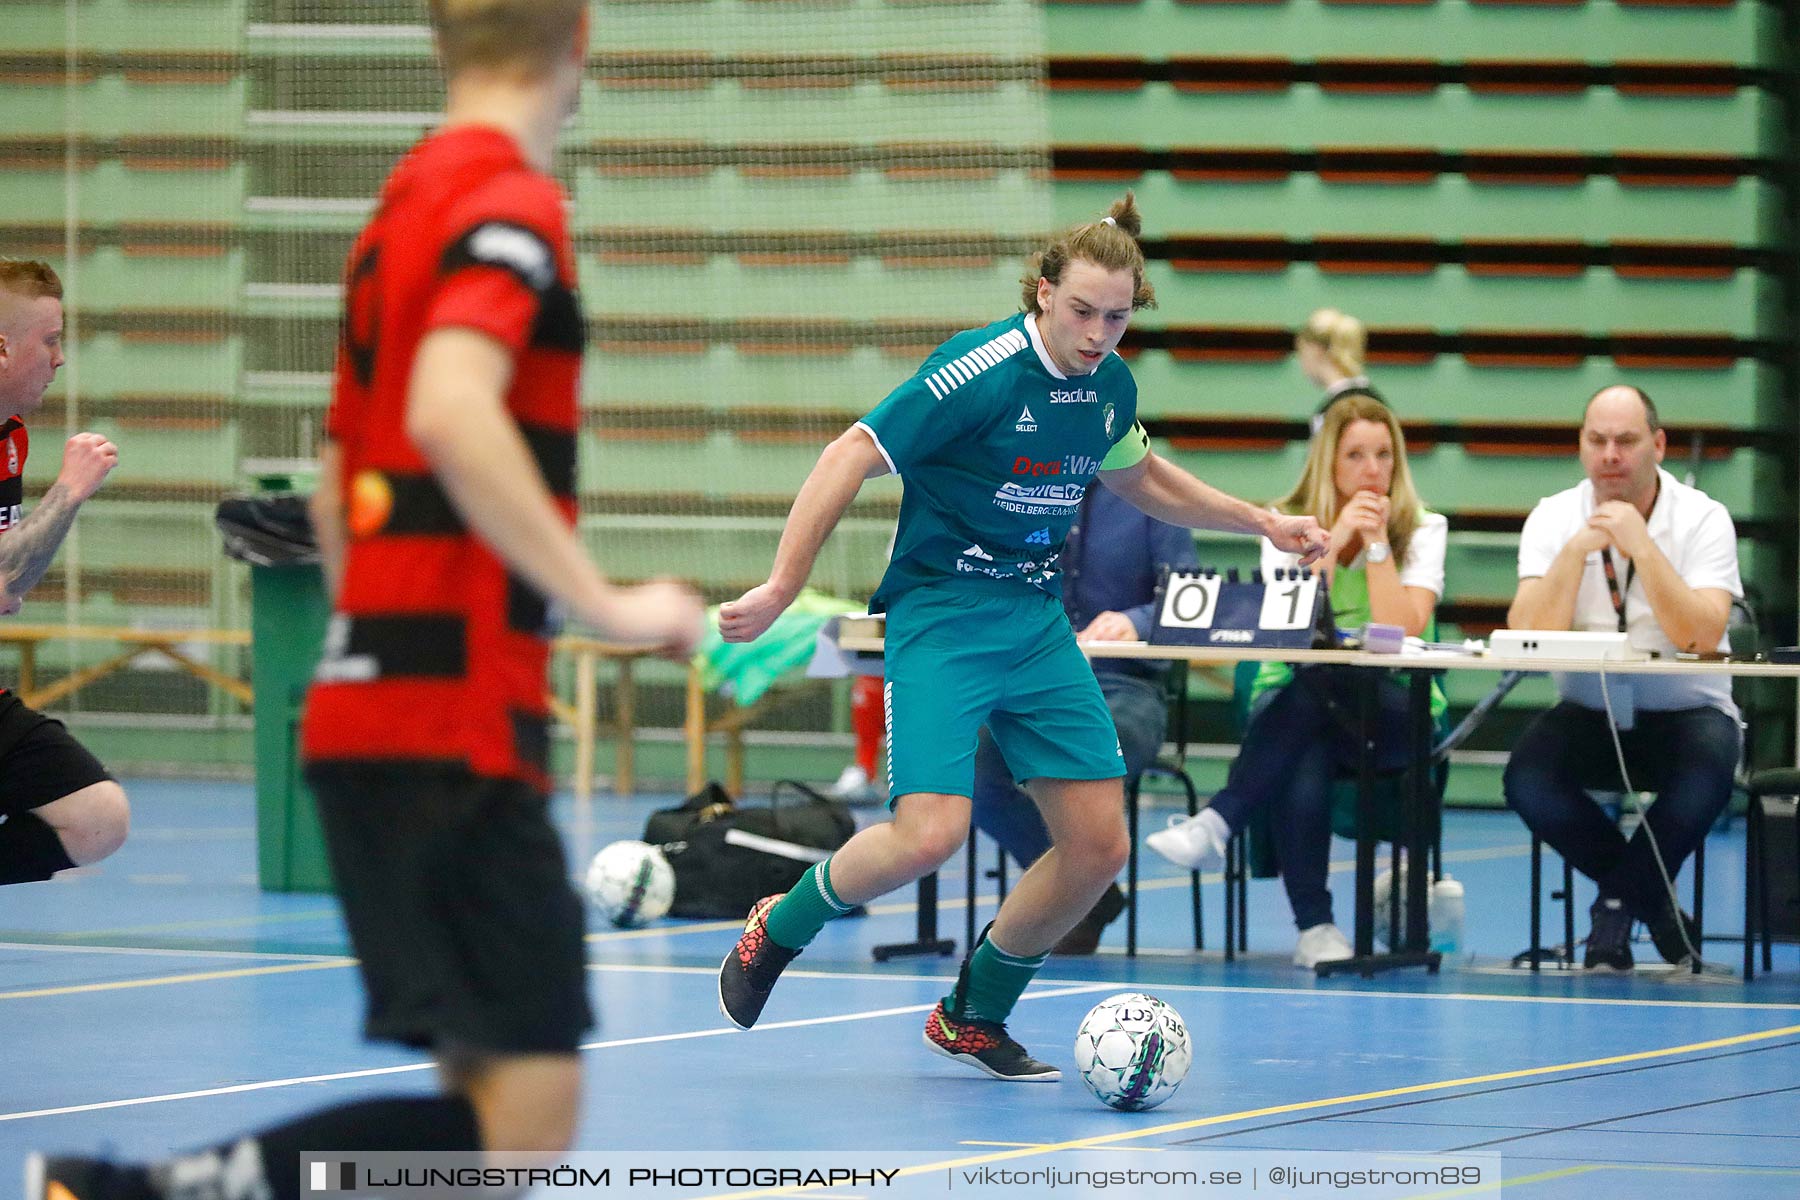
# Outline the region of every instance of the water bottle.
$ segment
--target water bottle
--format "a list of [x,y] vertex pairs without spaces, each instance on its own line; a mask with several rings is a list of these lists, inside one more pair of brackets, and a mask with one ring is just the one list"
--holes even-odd
[[1430,933],[1430,949],[1441,954],[1446,965],[1460,958],[1463,952],[1464,928],[1464,888],[1462,883],[1447,875],[1434,883],[1430,891],[1428,909]]

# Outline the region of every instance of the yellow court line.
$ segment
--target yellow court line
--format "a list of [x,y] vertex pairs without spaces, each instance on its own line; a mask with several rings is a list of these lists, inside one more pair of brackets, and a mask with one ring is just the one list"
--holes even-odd
[[309,962],[157,977],[146,979],[64,986],[6,992],[0,992],[0,1001],[91,993],[177,984],[185,984],[330,969],[339,969],[356,965],[358,960],[350,957],[319,962]]
[[[1102,1135],[900,1168],[899,1175],[925,1174],[1067,1150],[1085,1149],[1254,1119],[1485,1084],[1564,1073],[1695,1053],[1800,1034],[1800,1024],[1677,1046],[1565,1063],[1534,1067],[1265,1107]],[[707,1200],[748,1200],[753,1197],[801,1195],[812,1189],[800,1187],[719,1194]]]

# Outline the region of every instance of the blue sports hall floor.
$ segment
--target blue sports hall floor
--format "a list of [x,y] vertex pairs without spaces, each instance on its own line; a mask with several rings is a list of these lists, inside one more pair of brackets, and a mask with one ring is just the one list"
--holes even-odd
[[[714,976],[738,923],[666,921],[632,932],[590,925],[590,982],[601,1022],[584,1049],[587,1095],[576,1148],[588,1151],[906,1151],[938,1164],[1047,1165],[1078,1148],[1120,1163],[1199,1162],[1189,1151],[1497,1154],[1507,1193],[1522,1198],[1800,1195],[1800,950],[1778,944],[1772,973],[1744,983],[1738,942],[1708,942],[1707,957],[1721,968],[1697,978],[1643,965],[1657,956],[1642,942],[1632,976],[1514,972],[1507,960],[1526,943],[1528,838],[1506,813],[1450,813],[1445,831],[1446,866],[1466,884],[1468,960],[1433,976],[1417,969],[1321,982],[1289,965],[1293,934],[1278,882],[1252,884],[1249,956],[1228,965],[1217,948],[1223,891],[1213,876],[1204,884],[1209,949],[1193,952],[1186,877],[1146,856],[1139,957],[1124,957],[1122,921],[1093,958],[1054,958],[1017,1008],[1012,1029],[1027,1046],[1066,1069],[1056,1086],[1002,1085],[924,1051],[922,1017],[954,978],[955,958],[872,960],[871,945],[910,939],[916,919],[910,890],[829,927],[783,979],[758,1030],[731,1032],[717,1013]],[[336,907],[328,896],[263,893],[256,884],[253,804],[246,784],[127,780],[136,812],[130,844],[102,866],[0,894],[0,1196],[32,1148],[154,1156],[355,1096],[430,1090],[434,1076],[420,1055],[359,1039],[360,991]],[[1094,1102],[1072,1070],[1072,1034],[1090,1005],[1120,990],[1148,990],[1180,1010],[1196,1042],[1193,1071],[1167,1105],[1145,1113],[1116,1113]],[[1707,925],[1720,933],[1742,929],[1742,822],[1713,834],[1707,859]],[[637,834],[661,796],[598,800],[589,847]],[[943,874],[942,927],[961,942],[964,886],[960,857]],[[1337,843],[1334,881],[1340,924],[1350,925],[1350,845]],[[993,881],[981,880],[979,906],[991,912]]]

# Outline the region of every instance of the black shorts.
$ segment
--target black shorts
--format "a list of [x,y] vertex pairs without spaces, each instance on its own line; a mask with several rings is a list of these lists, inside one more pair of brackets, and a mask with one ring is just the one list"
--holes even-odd
[[0,815],[23,813],[62,798],[91,785],[112,778],[99,761],[69,733],[61,722],[31,709],[10,691],[0,691]]
[[572,1053],[593,1021],[587,998],[584,905],[570,883],[559,838],[548,817],[548,801],[523,783],[475,777],[462,767],[428,763],[374,764],[335,762],[309,765],[304,775],[316,799],[337,889],[368,994],[366,1036],[441,1050],[461,1048],[505,1054]]

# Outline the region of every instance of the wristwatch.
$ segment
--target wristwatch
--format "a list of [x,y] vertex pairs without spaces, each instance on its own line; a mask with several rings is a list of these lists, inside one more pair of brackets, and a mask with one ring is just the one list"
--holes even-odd
[[1383,541],[1369,544],[1366,549],[1366,562],[1370,564],[1378,564],[1388,561],[1391,552],[1389,543]]

